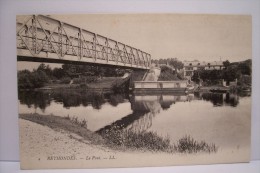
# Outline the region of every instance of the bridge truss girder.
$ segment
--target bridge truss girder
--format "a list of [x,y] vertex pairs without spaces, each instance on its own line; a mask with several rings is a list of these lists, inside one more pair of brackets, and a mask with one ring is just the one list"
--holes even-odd
[[43,15],[33,15],[27,17],[27,19],[21,21],[17,20],[17,51],[18,61],[32,61],[59,62],[91,63],[95,64],[104,65],[120,66],[125,67],[141,69],[149,69],[151,62],[151,55],[145,52],[122,43],[89,31]]

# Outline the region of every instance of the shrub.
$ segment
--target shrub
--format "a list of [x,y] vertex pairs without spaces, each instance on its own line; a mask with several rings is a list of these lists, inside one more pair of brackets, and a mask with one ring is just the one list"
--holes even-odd
[[154,151],[173,152],[173,146],[172,146],[168,137],[163,137],[159,136],[156,132],[145,132],[145,131],[138,133],[135,132],[130,130],[123,130],[118,126],[114,126],[110,129],[107,129],[101,132],[101,136],[106,140],[107,145],[118,148],[129,149],[145,150]]
[[80,84],[85,82],[86,81],[82,78],[73,78],[73,83],[76,84]]
[[201,141],[199,142],[195,140],[191,137],[190,136],[186,136],[178,140],[177,144],[174,145],[174,150],[181,153],[192,153],[205,152],[209,153],[213,152],[217,152],[218,146],[217,148],[215,144],[208,144],[204,141]]
[[69,84],[71,80],[71,78],[69,77],[63,77],[60,82],[62,83],[60,84]]
[[21,89],[29,89],[43,87],[45,83],[46,83],[50,80],[44,71],[35,71],[31,72],[27,70],[23,70],[18,72],[18,88]]

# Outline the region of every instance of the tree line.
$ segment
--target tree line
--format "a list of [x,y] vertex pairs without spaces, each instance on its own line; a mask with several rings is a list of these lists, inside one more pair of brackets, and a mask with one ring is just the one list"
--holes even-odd
[[151,63],[153,63],[157,65],[162,65],[162,64],[171,66],[172,67],[177,71],[178,70],[183,69],[184,65],[183,63],[176,58],[170,58],[162,59],[163,58],[156,60],[151,60]]
[[223,79],[228,82],[238,79],[238,82],[243,82],[249,84],[251,84],[252,63],[252,61],[251,60],[241,61],[243,62],[238,62],[230,63],[228,60],[223,62],[224,68],[223,70],[198,70],[194,71],[194,74],[191,79],[195,82],[198,83],[202,80],[208,84],[214,84],[218,81]]
[[[118,68],[101,66],[85,65],[63,64],[61,68],[57,68],[52,69],[49,65],[42,63],[37,68],[32,71],[26,70],[18,71],[18,89],[26,89],[39,88],[43,86],[48,83],[52,83],[69,84],[73,78],[73,83],[79,84],[84,83],[88,83],[95,82],[98,78],[107,77],[113,77],[122,76],[126,72],[128,72],[132,70]],[[170,58],[166,59],[152,60],[152,63],[159,64],[167,64],[175,68],[175,70],[183,68],[183,63],[175,58]]]
[[47,65],[43,63],[39,65],[37,69],[33,69],[33,71],[25,70],[18,71],[18,88],[21,89],[29,89],[42,87],[46,84],[48,83],[52,83],[69,84],[73,78],[73,83],[83,83],[81,82],[88,83],[93,82],[97,80],[98,78],[107,77],[111,77],[122,76],[125,72],[130,70],[109,67],[99,66],[83,65],[63,64],[61,68],[57,68],[57,67],[53,69],[48,65]]

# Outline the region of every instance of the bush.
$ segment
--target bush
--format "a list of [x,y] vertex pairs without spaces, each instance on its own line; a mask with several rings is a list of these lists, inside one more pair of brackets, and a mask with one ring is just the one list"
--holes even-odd
[[192,153],[205,152],[209,153],[213,152],[217,152],[218,148],[215,144],[207,144],[205,141],[201,141],[199,142],[195,140],[191,137],[190,136],[186,136],[178,140],[177,144],[174,145],[175,152],[176,151],[182,153]]
[[86,83],[89,83],[97,81],[98,77],[96,76],[86,76],[85,79],[86,79]]
[[146,150],[158,152],[159,151],[171,153],[173,152],[173,147],[170,142],[170,139],[167,137],[163,137],[159,136],[156,132],[148,132],[142,131],[144,132],[137,133],[131,130],[123,130],[118,126],[114,126],[110,129],[107,129],[101,132],[101,136],[106,140],[106,144],[110,146],[115,147],[119,149],[125,149]]
[[162,74],[164,72],[168,72],[173,73],[173,70],[169,67],[165,65],[162,65],[160,66]]
[[82,84],[89,83],[97,81],[98,77],[96,76],[83,76],[80,78],[74,78],[73,81],[74,84]]
[[85,82],[85,80],[81,78],[73,78],[73,83],[76,84],[80,84]]
[[18,88],[21,89],[31,89],[36,88],[43,87],[45,83],[46,83],[50,80],[44,71],[35,71],[31,72],[27,70],[23,70],[18,72]]
[[250,85],[251,87],[251,80],[252,82],[251,76],[247,75],[243,75],[239,78],[238,83],[238,85]]
[[69,84],[71,80],[71,78],[69,77],[64,77],[61,79],[61,83],[64,84]]
[[80,83],[80,88],[87,88],[88,87],[87,84],[83,83]]

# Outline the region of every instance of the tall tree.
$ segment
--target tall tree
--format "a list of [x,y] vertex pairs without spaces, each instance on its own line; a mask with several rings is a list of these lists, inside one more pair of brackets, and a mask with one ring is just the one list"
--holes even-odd
[[173,58],[169,59],[169,65],[170,65],[175,68],[176,71],[181,69],[185,66],[184,65],[180,60],[179,62],[176,58]]
[[223,62],[224,67],[227,68],[230,64],[231,63],[227,60]]

